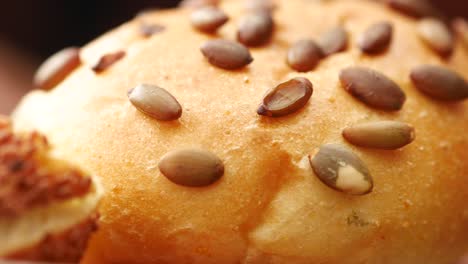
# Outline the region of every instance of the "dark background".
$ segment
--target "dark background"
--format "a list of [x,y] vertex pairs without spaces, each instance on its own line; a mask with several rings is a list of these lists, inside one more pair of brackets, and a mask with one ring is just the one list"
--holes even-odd
[[164,8],[177,6],[179,0],[63,0],[0,0],[0,38],[11,41],[19,48],[31,51],[43,59],[58,50],[66,46],[81,46],[110,29],[130,19],[139,11],[146,8]]
[[[112,28],[130,19],[143,9],[152,8],[164,8],[177,6],[180,0],[0,0],[0,113],[8,113],[23,93],[30,89],[32,76],[39,63],[55,52],[67,46],[81,46]],[[468,0],[431,0],[436,7],[452,17],[457,16],[468,17]]]
[[[1,0],[0,5],[0,39],[5,39],[19,48],[30,51],[41,59],[66,46],[81,46],[110,29],[130,19],[139,11],[146,8],[164,8],[176,6],[181,0],[59,0]],[[455,16],[468,16],[468,0],[432,0],[433,4],[446,13]]]

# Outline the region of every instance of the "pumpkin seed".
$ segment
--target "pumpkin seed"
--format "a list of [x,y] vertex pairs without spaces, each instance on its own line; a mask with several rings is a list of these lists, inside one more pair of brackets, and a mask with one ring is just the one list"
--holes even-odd
[[350,67],[342,70],[339,77],[343,87],[352,95],[359,100],[369,106],[380,109],[390,111],[395,111],[401,109],[406,99],[406,96],[398,85],[386,76],[374,70],[368,68],[355,66],[357,67]]
[[179,4],[180,7],[187,8],[198,8],[208,6],[218,6],[220,1],[221,0],[182,0]]
[[288,64],[295,70],[299,72],[306,72],[311,70],[316,67],[323,55],[321,48],[312,40],[300,40],[293,45],[288,51],[287,60]]
[[245,9],[248,11],[264,11],[271,12],[277,8],[277,5],[271,0],[246,0],[245,3]]
[[344,28],[340,27],[336,27],[324,33],[321,37],[319,41],[319,44],[323,52],[324,56],[329,56],[335,53],[337,53],[345,50],[347,45],[348,39],[347,33],[346,32]]
[[313,92],[313,85],[307,78],[298,77],[281,84],[270,90],[263,99],[263,104],[258,108],[257,113],[260,115],[272,117],[281,117],[295,112],[302,108],[309,100]]
[[216,40],[211,40],[206,42],[201,46],[201,50],[202,54],[206,57],[211,64],[220,68],[231,70],[241,68],[251,63],[253,59],[248,49],[244,46],[236,42],[231,41],[227,40],[218,39]]
[[424,65],[414,68],[411,72],[410,77],[415,87],[427,95],[435,99],[446,101],[460,101],[468,98],[468,84],[464,79],[464,78],[457,73],[447,68],[433,65]]
[[444,56],[450,55],[453,49],[454,42],[453,37],[450,31],[444,23],[439,20],[432,18],[426,18],[419,21],[418,26],[418,33],[422,40],[427,44],[435,51]]
[[468,23],[465,19],[458,17],[453,21],[452,26],[455,33],[456,33],[457,39],[460,39],[465,49],[468,51]]
[[389,45],[391,41],[392,37],[393,28],[391,24],[387,22],[380,22],[370,26],[358,39],[358,45],[363,52],[371,54],[379,53],[385,50]]
[[222,161],[215,155],[208,151],[196,149],[183,149],[170,152],[163,156],[158,165],[161,172],[167,179],[179,185],[190,187],[204,187],[212,184],[221,178],[224,173],[224,166]]
[[318,152],[313,158],[309,156],[310,165],[318,178],[329,187],[341,192],[354,195],[362,195],[370,193],[373,188],[373,181],[368,169],[362,160],[355,154],[343,146],[336,144],[326,144],[321,146]]
[[355,125],[344,129],[343,134],[344,138],[351,143],[358,146],[365,147],[391,150],[400,148],[410,143],[414,140],[415,136],[414,128],[406,123],[395,121],[378,121],[376,122],[371,122]]
[[37,88],[48,90],[54,87],[64,80],[67,76],[81,64],[80,56],[79,55],[80,51],[79,48],[74,47],[70,47],[62,50],[56,53],[49,58],[40,66],[35,74],[34,79],[34,84]]
[[123,51],[118,51],[116,52],[110,53],[102,56],[92,69],[94,72],[99,73],[103,72],[105,70],[124,57],[126,53]]
[[157,24],[153,24],[143,23],[140,25],[140,29],[141,33],[143,36],[148,38],[155,34],[159,33],[165,30],[165,26],[164,26]]
[[269,12],[261,11],[263,10],[250,13],[241,18],[239,25],[237,36],[238,41],[242,43],[247,46],[257,46],[262,45],[269,41],[272,35],[274,26],[273,18]]
[[191,22],[194,27],[201,31],[210,33],[214,32],[228,21],[228,17],[223,11],[216,7],[212,6],[205,6],[207,7],[200,8],[194,11],[191,16]]
[[439,14],[431,5],[427,0],[386,0],[389,7],[402,13],[411,16],[415,17],[436,16]]
[[140,111],[158,120],[163,121],[169,121],[179,119],[182,113],[182,109],[180,105],[176,99],[166,90],[162,88],[152,85],[143,84],[129,91],[128,96],[131,103]]

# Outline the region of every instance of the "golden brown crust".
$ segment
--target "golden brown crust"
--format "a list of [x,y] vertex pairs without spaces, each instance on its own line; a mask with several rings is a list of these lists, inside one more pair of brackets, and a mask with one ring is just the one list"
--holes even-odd
[[[46,134],[61,155],[86,166],[102,179],[107,192],[102,203],[100,229],[92,239],[83,263],[305,263],[452,264],[468,246],[468,215],[466,204],[468,198],[467,161],[468,102],[446,103],[436,101],[419,92],[408,79],[411,69],[422,64],[443,65],[468,78],[468,54],[458,41],[450,58],[443,59],[426,46],[416,34],[416,20],[371,1],[334,1],[278,0],[274,15],[276,28],[271,42],[264,46],[250,49],[254,61],[242,70],[228,71],[214,67],[205,60],[199,49],[202,44],[213,37],[194,30],[189,22],[190,9],[149,12],[139,19],[165,26],[165,31],[146,39],[139,33],[140,20],[130,22],[85,47],[82,51],[84,65],[50,93],[33,93],[27,97],[15,114],[19,129],[35,128]],[[365,162],[374,180],[374,192],[355,198],[333,190],[317,180],[306,157],[326,142],[346,145]],[[169,181],[157,168],[158,161],[169,151],[190,147],[202,148],[217,155],[225,163],[225,174],[215,185],[200,189],[181,187]],[[347,93],[339,83],[339,71],[349,66],[363,66],[379,71],[398,84],[408,97],[401,109],[391,113],[370,108]],[[413,142],[400,150],[388,151],[367,149],[348,145],[340,132],[350,125],[383,120],[395,120],[415,126],[417,136]],[[346,51],[324,58],[312,72],[300,73],[293,70],[285,63],[288,47],[301,38],[317,38],[338,24],[343,26],[350,36]],[[257,116],[256,110],[267,90],[295,77],[306,77],[314,84],[314,94],[302,109],[290,115],[275,119]],[[149,83],[163,87],[176,97],[184,111],[180,119],[169,123],[159,122],[142,114],[128,101],[127,91],[141,83]],[[371,25],[382,20],[389,20],[395,28],[388,50],[378,55],[369,56],[362,53],[356,43],[357,37]],[[243,0],[225,0],[220,6],[232,19],[219,30],[216,37],[231,40],[235,38],[239,19],[246,13]],[[103,74],[96,76],[90,69],[97,58],[114,50],[127,50],[128,56],[116,63]]]
[[52,234],[46,235],[42,241],[35,246],[25,249],[20,250],[17,252],[6,257],[6,259],[28,261],[41,261],[56,262],[77,263],[81,258],[86,248],[90,235],[97,230],[99,215],[95,213],[86,219],[72,227],[57,234]]
[[66,167],[47,157],[48,145],[46,138],[38,133],[30,133],[22,135],[17,135],[13,133],[10,121],[4,117],[0,117],[0,217],[14,217],[29,209],[40,206],[45,206],[53,202],[63,201],[72,198],[83,196],[89,192],[91,185],[91,179],[84,176],[81,172],[76,169]]

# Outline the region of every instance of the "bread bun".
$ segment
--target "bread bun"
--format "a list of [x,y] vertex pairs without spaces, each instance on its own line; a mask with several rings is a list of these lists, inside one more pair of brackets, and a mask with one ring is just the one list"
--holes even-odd
[[[331,1],[277,0],[272,10],[247,10],[244,1],[231,0],[218,4],[230,19],[213,34],[206,34],[190,25],[190,8],[147,12],[80,49],[81,65],[51,91],[35,91],[26,96],[14,114],[17,131],[36,129],[46,135],[57,154],[100,176],[105,192],[100,208],[101,220],[100,228],[90,241],[83,263],[413,263],[439,264],[452,263],[468,249],[468,153],[468,104],[465,91],[468,74],[468,52],[458,38],[453,38],[451,55],[441,54],[431,46],[431,37],[422,39],[418,31],[419,20],[381,3],[366,1]],[[300,39],[311,39],[318,45],[346,41],[328,50],[312,70],[297,73],[286,61],[289,48]],[[236,44],[239,22],[250,12],[262,12],[246,30],[267,33],[272,26],[273,36],[262,35],[265,44],[245,49]],[[439,85],[440,78],[430,84],[437,91],[432,94],[418,88],[428,78],[409,78],[416,67],[436,64],[452,73],[443,76],[450,86]],[[387,22],[372,39],[359,40],[377,23]],[[347,130],[350,142],[342,136],[343,129],[379,121],[399,121]],[[340,35],[322,40],[323,34],[336,27],[343,27],[347,36]],[[229,40],[210,44],[207,55],[199,49],[215,38]],[[154,100],[144,101],[152,92],[158,93]],[[360,147],[358,143],[370,143],[372,148]],[[171,121],[157,120],[160,113]],[[153,34],[147,34],[150,26],[157,28]]]

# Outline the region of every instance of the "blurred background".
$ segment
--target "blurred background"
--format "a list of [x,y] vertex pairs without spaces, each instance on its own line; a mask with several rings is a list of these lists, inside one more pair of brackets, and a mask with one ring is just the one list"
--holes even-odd
[[[82,0],[78,1],[64,0],[0,0],[0,113],[8,114],[23,94],[31,89],[31,81],[35,70],[42,61],[55,52],[67,46],[81,46],[110,29],[132,18],[138,11],[148,8],[167,8],[177,6],[180,0]],[[468,0],[431,0],[436,7],[452,17],[457,16],[468,17]]]

